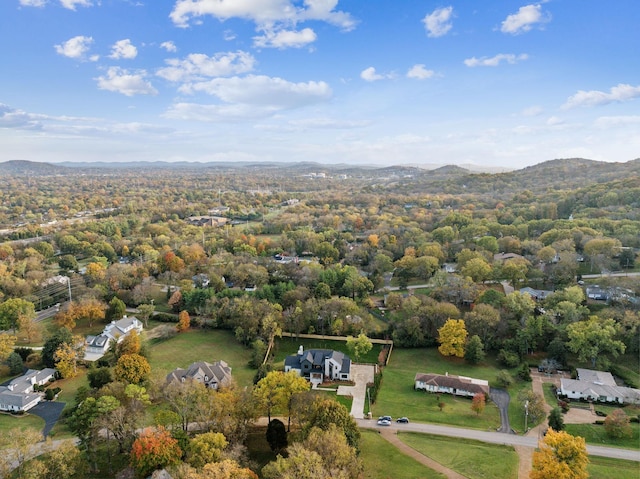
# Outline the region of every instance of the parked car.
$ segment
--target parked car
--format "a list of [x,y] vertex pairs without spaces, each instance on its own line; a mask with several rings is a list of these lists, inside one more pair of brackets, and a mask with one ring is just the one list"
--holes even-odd
[[401,417],[396,420],[397,423],[403,423],[405,424],[409,423],[409,419],[406,417]]
[[381,420],[385,420],[390,422],[392,421],[392,417],[390,416],[380,416],[378,420],[380,421]]
[[391,421],[386,419],[379,419],[377,422],[378,425],[383,426],[389,426],[391,425]]

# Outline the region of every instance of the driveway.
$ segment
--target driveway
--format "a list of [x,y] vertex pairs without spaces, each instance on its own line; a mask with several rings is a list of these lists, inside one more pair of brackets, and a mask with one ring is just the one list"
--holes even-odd
[[356,385],[352,386],[338,386],[337,395],[350,396],[353,398],[351,412],[351,416],[357,419],[364,419],[364,409],[367,392],[367,383],[374,383],[375,366],[363,364],[351,364],[351,376]]
[[44,400],[29,410],[29,413],[39,416],[45,420],[45,425],[43,431],[43,437],[46,437],[58,420],[66,403],[53,401],[44,401]]
[[490,397],[493,402],[497,405],[500,411],[501,422],[501,426],[498,430],[498,432],[506,433],[511,434],[516,434],[511,428],[509,423],[508,410],[510,399],[509,393],[505,390],[497,388],[490,388]]

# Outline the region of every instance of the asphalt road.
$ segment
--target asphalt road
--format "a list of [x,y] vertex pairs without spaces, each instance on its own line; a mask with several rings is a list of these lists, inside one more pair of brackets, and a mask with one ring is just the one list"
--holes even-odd
[[[538,438],[534,437],[476,430],[440,425],[419,423],[399,424],[393,422],[391,426],[378,426],[375,420],[360,419],[362,420],[356,420],[360,428],[374,429],[389,428],[401,431],[424,433],[443,436],[454,437],[461,437],[489,443],[517,446],[522,446],[536,448],[538,444]],[[587,445],[587,452],[590,455],[635,461],[640,463],[640,451],[598,446]]]

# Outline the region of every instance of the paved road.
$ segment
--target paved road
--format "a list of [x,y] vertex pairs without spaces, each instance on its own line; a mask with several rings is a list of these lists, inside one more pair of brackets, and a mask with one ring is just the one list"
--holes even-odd
[[506,390],[497,388],[490,388],[490,397],[492,401],[496,404],[499,409],[501,418],[501,426],[498,432],[505,433],[514,433],[510,426],[508,412],[508,408],[510,401],[510,395]]
[[[375,420],[360,419],[356,420],[359,427],[370,429],[375,429],[388,428],[403,431],[423,433],[452,437],[461,437],[489,443],[517,446],[522,446],[535,448],[538,444],[538,439],[534,437],[483,431],[447,426],[431,424],[412,423],[408,424],[400,424],[394,423],[390,426],[378,426]],[[598,446],[587,445],[587,451],[590,455],[622,459],[640,462],[640,451]]]

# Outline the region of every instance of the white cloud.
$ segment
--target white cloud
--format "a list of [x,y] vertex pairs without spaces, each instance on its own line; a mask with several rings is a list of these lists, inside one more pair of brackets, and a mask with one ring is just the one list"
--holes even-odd
[[209,15],[222,20],[233,18],[241,18],[253,21],[259,26],[282,24],[294,25],[298,22],[310,20],[320,20],[336,25],[346,30],[354,29],[355,22],[348,13],[334,10],[339,0],[305,0],[303,7],[293,0],[177,0],[171,13],[170,17],[177,26],[184,27],[188,26],[190,20]]
[[196,81],[209,77],[217,77],[235,75],[252,71],[255,64],[255,58],[249,53],[241,51],[233,52],[219,53],[210,57],[205,54],[189,54],[184,60],[174,59],[169,59],[165,61],[169,66],[159,69],[156,74],[165,79],[173,82]]
[[521,112],[522,116],[529,117],[537,116],[537,115],[541,114],[543,110],[542,107],[535,105],[537,106],[533,106],[526,108]]
[[137,48],[131,43],[130,39],[124,39],[116,42],[112,47],[111,53],[108,58],[117,59],[134,59],[137,55]]
[[33,130],[40,130],[42,126],[37,115],[30,114],[21,110],[18,110],[0,102],[0,129],[5,128],[13,128]]
[[546,124],[549,126],[554,126],[561,125],[565,123],[565,121],[560,118],[556,116],[552,116],[547,119]]
[[250,75],[245,77],[217,78],[204,82],[183,85],[179,91],[188,94],[196,92],[203,92],[216,97],[226,103],[241,106],[245,105],[271,111],[298,108],[328,100],[332,95],[331,89],[327,83],[314,81],[293,83],[280,78],[260,75]]
[[276,108],[263,107],[259,108],[246,104],[198,104],[194,103],[180,102],[171,106],[163,116],[167,118],[189,121],[214,122],[224,122],[263,118],[271,115],[277,112]]
[[587,91],[580,90],[574,95],[568,98],[566,102],[562,107],[564,109],[569,109],[584,106],[596,106],[603,105],[615,102],[622,102],[631,100],[640,97],[640,85],[634,86],[627,84],[620,84],[611,88],[609,93],[595,90]]
[[79,6],[88,7],[93,5],[91,1],[92,0],[60,0],[61,5],[65,8],[72,10],[75,10],[77,5]]
[[176,52],[177,50],[177,48],[173,41],[166,41],[162,43],[161,42],[160,47],[164,49],[168,52]]
[[640,116],[636,115],[629,115],[627,116],[609,116],[599,117],[593,124],[598,128],[605,128],[603,129],[632,125],[640,125]]
[[47,0],[20,0],[20,5],[22,6],[37,7],[43,7],[47,4]]
[[145,70],[134,73],[129,73],[129,71],[118,67],[110,67],[107,71],[107,75],[96,78],[99,89],[117,92],[129,96],[145,94],[155,95],[159,92],[149,82],[145,80],[146,74]]
[[314,42],[317,38],[315,32],[310,28],[305,28],[301,31],[289,30],[282,30],[276,31],[270,30],[266,30],[262,36],[257,36],[253,38],[255,47],[274,48],[282,49],[292,47],[297,49]]
[[508,15],[506,19],[502,22],[500,30],[504,33],[514,34],[518,34],[530,31],[535,24],[542,24],[548,22],[551,18],[550,14],[542,14],[541,4],[531,4],[521,7],[516,14]]
[[90,50],[90,46],[93,42],[93,38],[85,36],[76,36],[59,45],[54,45],[55,50],[59,54],[69,58],[80,59],[84,59],[86,53]]
[[289,124],[295,127],[309,129],[355,129],[364,127],[370,125],[372,122],[365,120],[344,120],[329,118],[312,118],[300,120],[290,121]]
[[421,80],[430,78],[434,76],[435,72],[431,70],[426,69],[424,64],[417,64],[409,69],[406,76],[409,78],[417,79]]
[[428,33],[428,37],[441,37],[448,33],[452,27],[451,19],[453,18],[453,7],[449,6],[444,8],[438,8],[424,17],[423,22]]
[[528,54],[513,55],[515,54],[499,54],[492,57],[484,57],[478,58],[474,57],[464,60],[464,64],[469,67],[473,67],[484,66],[494,67],[498,66],[502,63],[505,62],[510,64],[514,64],[520,61],[528,59]]
[[395,78],[393,73],[381,74],[377,73],[375,67],[368,67],[360,73],[360,77],[364,80],[370,82],[379,81],[379,80]]

